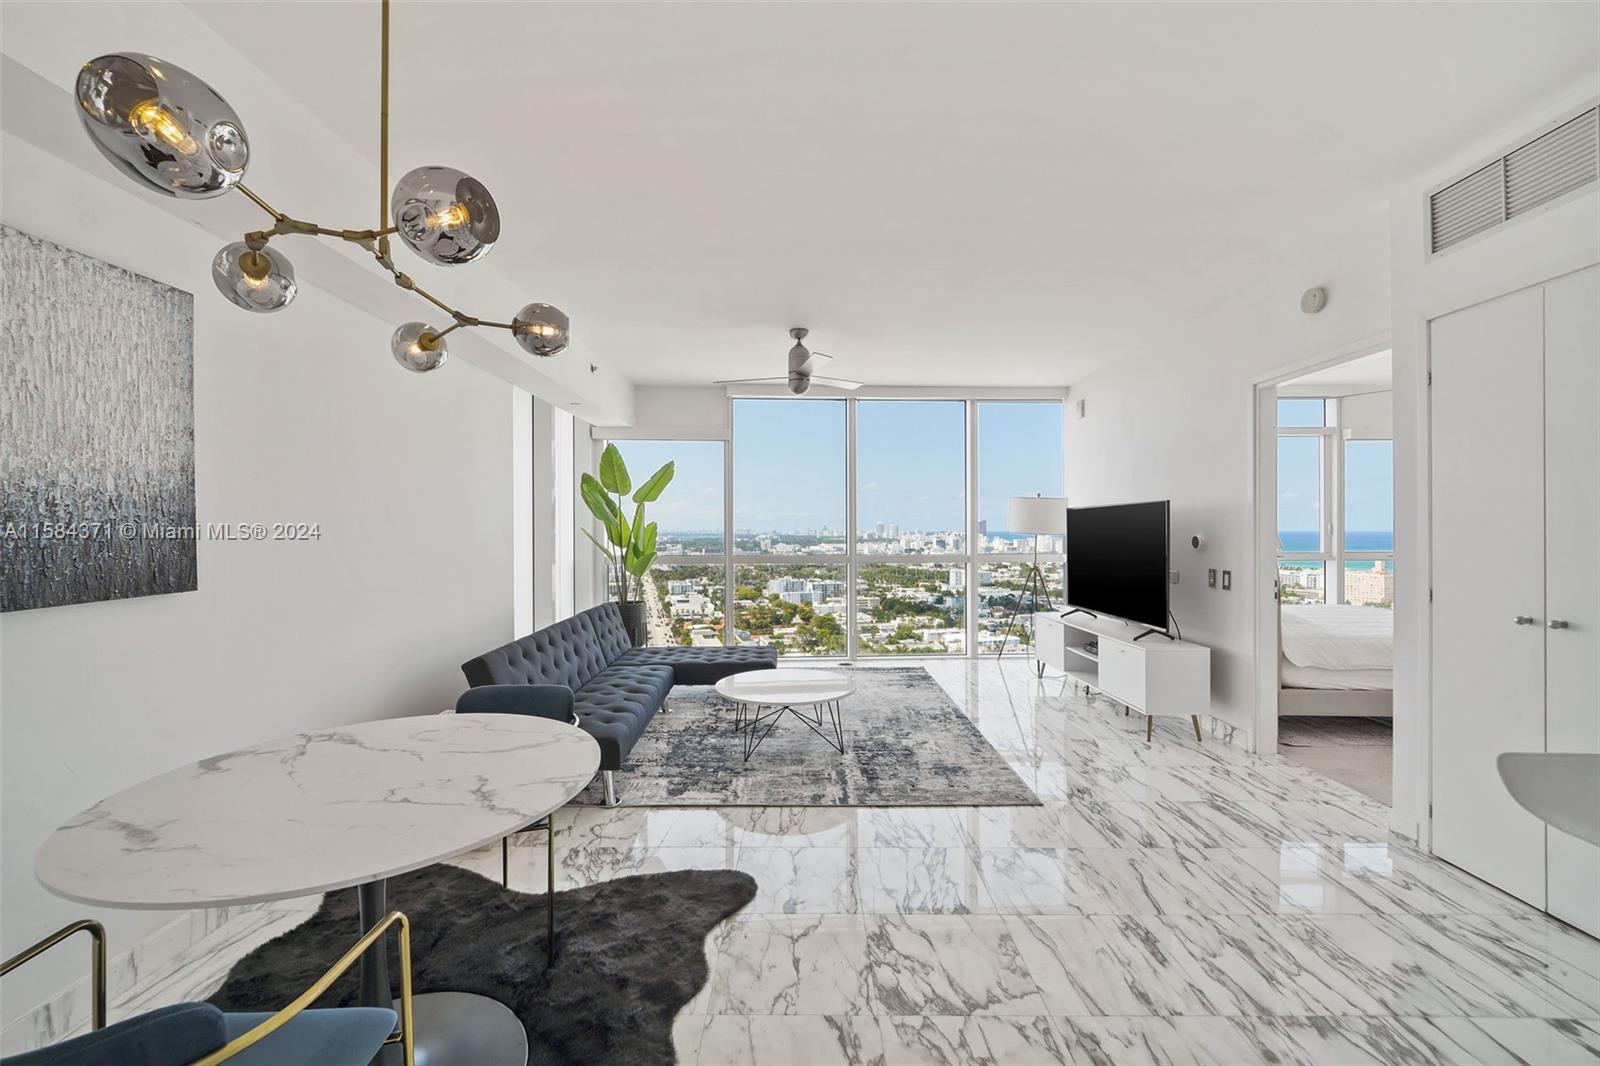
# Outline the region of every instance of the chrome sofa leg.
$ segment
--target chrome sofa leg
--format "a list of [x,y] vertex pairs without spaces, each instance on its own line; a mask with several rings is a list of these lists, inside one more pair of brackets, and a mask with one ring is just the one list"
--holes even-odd
[[666,714],[671,710],[670,701],[664,700],[663,701],[660,708],[660,713]]
[[605,807],[617,807],[620,803],[617,790],[615,771],[603,769],[602,774],[604,798],[603,802]]

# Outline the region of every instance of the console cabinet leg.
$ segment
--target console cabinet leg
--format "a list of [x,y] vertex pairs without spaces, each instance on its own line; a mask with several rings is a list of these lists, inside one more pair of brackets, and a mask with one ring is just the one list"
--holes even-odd
[[1198,715],[1191,715],[1191,720],[1196,738],[1197,742],[1202,742],[1202,738],[1201,727],[1199,722]]
[[1153,741],[1153,715],[1146,714],[1146,738],[1148,744]]

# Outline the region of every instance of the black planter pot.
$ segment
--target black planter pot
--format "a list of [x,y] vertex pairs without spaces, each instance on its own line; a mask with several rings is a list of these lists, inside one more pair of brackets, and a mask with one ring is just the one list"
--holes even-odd
[[647,643],[646,608],[644,601],[620,601],[618,605],[621,613],[624,626],[628,633],[634,647],[643,647]]

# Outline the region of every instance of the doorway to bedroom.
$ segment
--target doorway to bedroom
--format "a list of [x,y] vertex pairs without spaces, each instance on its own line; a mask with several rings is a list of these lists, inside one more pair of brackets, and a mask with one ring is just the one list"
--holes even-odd
[[1260,564],[1272,577],[1262,585],[1273,593],[1260,624],[1273,653],[1260,659],[1271,676],[1261,680],[1265,706],[1276,724],[1276,752],[1386,805],[1392,805],[1393,630],[1395,583],[1392,368],[1389,350],[1350,358],[1258,389],[1259,467],[1271,470],[1271,491],[1260,494],[1258,524],[1267,525]]

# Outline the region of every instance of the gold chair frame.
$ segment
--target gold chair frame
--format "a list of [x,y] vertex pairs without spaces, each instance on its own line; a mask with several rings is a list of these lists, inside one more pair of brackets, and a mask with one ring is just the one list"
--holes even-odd
[[[413,1004],[409,921],[401,911],[393,911],[364,935],[327,971],[296,999],[263,1022],[196,1062],[192,1066],[215,1066],[264,1040],[305,1010],[394,926],[398,926],[401,981],[399,1031],[388,1038],[386,1044],[401,1043],[405,1066],[414,1066]],[[92,940],[92,1030],[105,1028],[107,985],[106,938],[103,925],[93,920],[81,920],[66,926],[0,964],[0,978],[80,931],[88,932]]]

